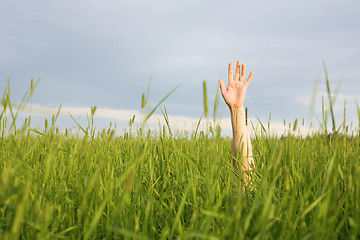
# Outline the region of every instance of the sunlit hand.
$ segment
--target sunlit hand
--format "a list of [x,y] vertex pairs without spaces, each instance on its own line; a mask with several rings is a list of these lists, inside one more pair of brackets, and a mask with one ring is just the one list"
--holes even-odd
[[[230,108],[242,108],[244,103],[246,91],[250,83],[254,73],[252,72],[251,71],[246,81],[245,82],[246,69],[246,65],[244,64],[243,63],[241,67],[241,63],[239,59],[237,62],[236,68],[235,77],[234,79],[233,68],[233,64],[229,62],[228,77],[228,84],[227,88],[225,88],[225,84],[223,80],[220,79],[219,81],[222,95],[226,103],[229,107]],[[241,74],[240,71],[240,66],[241,68]]]

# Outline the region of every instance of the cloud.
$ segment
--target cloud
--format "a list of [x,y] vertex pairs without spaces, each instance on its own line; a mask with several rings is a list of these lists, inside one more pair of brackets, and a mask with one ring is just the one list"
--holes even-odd
[[[95,124],[99,127],[96,129],[107,126],[109,122],[117,123],[118,125],[117,129],[124,129],[129,128],[128,122],[135,114],[135,125],[141,126],[146,115],[144,113],[134,110],[126,110],[103,108],[97,108],[95,115]],[[292,130],[294,124],[275,122],[264,122],[262,123],[265,128],[264,132],[258,120],[254,118],[250,118],[248,128],[252,136],[255,136],[255,132],[258,134],[268,134],[272,136],[280,136],[289,133],[298,136],[306,136],[317,130],[317,128],[304,126],[299,123],[296,132]],[[195,131],[199,122],[200,118],[195,118],[177,115],[169,115],[169,124],[172,131],[186,132],[191,133]],[[214,126],[213,120],[202,119],[198,130],[208,132],[210,125],[215,128],[215,124],[221,126],[222,135],[231,137],[232,131],[230,118],[217,118]],[[35,105],[25,107],[22,113],[24,117],[30,115],[33,117],[49,117],[57,114],[58,108],[43,107],[42,105]],[[85,124],[85,120],[89,114],[90,116],[90,107],[86,108],[82,107],[73,107],[65,106],[61,108],[59,116],[70,118],[69,113],[78,121],[82,119]],[[167,126],[163,115],[158,114],[154,114],[146,121],[146,127],[154,130],[159,129],[159,126]],[[69,128],[69,126],[63,126],[63,128]],[[254,130],[252,127],[253,124]]]

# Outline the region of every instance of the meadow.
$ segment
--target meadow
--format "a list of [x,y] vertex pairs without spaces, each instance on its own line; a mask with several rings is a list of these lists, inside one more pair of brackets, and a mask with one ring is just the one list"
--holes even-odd
[[[359,239],[360,231],[360,131],[349,133],[345,125],[337,129],[327,130],[327,111],[325,111],[323,128],[311,136],[303,137],[290,134],[279,137],[269,135],[263,127],[252,140],[254,152],[255,166],[250,185],[243,190],[242,177],[235,177],[237,173],[231,162],[231,138],[221,137],[221,128],[212,126],[206,131],[196,131],[184,134],[172,132],[170,123],[151,130],[145,128],[132,126],[134,119],[130,119],[128,129],[118,137],[111,128],[101,131],[95,131],[93,120],[96,108],[92,107],[88,117],[90,125],[78,127],[84,133],[80,135],[59,131],[56,126],[57,115],[46,121],[44,130],[30,128],[30,117],[19,127],[16,123],[17,113],[10,99],[10,94],[5,89],[0,118],[0,239],[302,239]],[[17,109],[21,108],[30,99],[36,84],[32,85]],[[142,102],[145,106],[147,99],[144,94]],[[297,120],[291,128],[296,130]]]

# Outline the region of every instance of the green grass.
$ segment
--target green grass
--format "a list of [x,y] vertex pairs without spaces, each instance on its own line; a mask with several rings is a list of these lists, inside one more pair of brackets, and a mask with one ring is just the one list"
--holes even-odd
[[100,135],[91,142],[88,138],[68,137],[60,134],[28,135],[14,135],[0,139],[0,187],[0,236],[7,238],[44,239],[65,238],[171,238],[178,236],[185,238],[223,239],[254,238],[310,238],[314,239],[337,238],[358,238],[360,233],[360,191],[358,177],[360,173],[360,136],[349,137],[317,135],[305,139],[288,136],[281,139],[262,137],[254,141],[256,172],[253,177],[254,199],[248,188],[244,193],[239,182],[235,180],[230,160],[231,144],[229,139],[205,135],[194,140],[187,138],[164,136],[161,130],[156,137],[130,135],[113,138],[106,134]]
[[[10,94],[5,94],[2,107],[0,149],[0,239],[183,239],[358,239],[360,235],[360,140],[359,130],[355,135],[336,133],[329,135],[321,131],[308,138],[289,136],[278,138],[259,133],[253,140],[255,166],[251,186],[255,192],[254,197],[249,186],[243,191],[241,179],[235,178],[231,160],[231,139],[220,137],[220,130],[181,135],[171,132],[170,125],[160,126],[158,130],[144,131],[134,128],[121,136],[114,136],[112,129],[95,134],[92,117],[97,109],[92,108],[88,128],[82,127],[84,136],[56,133],[56,115],[44,131],[29,129],[29,118],[22,128],[18,129],[12,124],[7,124],[5,110],[11,107]],[[166,109],[163,117],[167,119]]]

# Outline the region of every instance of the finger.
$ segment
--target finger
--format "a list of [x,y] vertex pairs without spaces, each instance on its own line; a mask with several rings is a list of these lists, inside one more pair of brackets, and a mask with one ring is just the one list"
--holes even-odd
[[240,77],[239,81],[242,82],[246,81],[245,80],[246,70],[246,64],[242,64],[241,74]]
[[237,62],[235,76],[235,81],[239,81],[240,75],[240,67],[241,63],[239,59]]
[[248,87],[251,81],[254,74],[254,72],[250,72],[249,76],[244,85],[247,87]]
[[226,90],[225,84],[223,80],[221,78],[219,81],[221,92],[223,95]]
[[228,74],[228,78],[229,84],[232,82],[234,77],[233,72],[233,64],[231,63],[229,63]]

